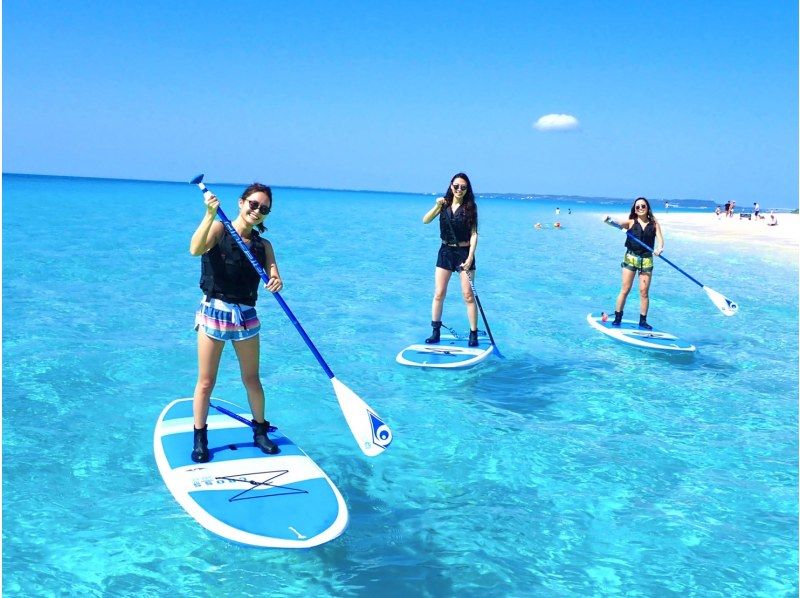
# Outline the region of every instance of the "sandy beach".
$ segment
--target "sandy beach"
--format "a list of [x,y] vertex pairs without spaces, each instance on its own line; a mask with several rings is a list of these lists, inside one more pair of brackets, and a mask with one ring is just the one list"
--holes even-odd
[[741,219],[737,213],[732,218],[718,217],[713,213],[686,213],[657,211],[656,216],[662,225],[666,239],[677,236],[697,238],[702,238],[704,242],[729,244],[732,250],[743,249],[752,249],[778,251],[797,258],[800,247],[800,215],[786,213],[776,214],[778,225],[768,227],[769,213],[764,220]]

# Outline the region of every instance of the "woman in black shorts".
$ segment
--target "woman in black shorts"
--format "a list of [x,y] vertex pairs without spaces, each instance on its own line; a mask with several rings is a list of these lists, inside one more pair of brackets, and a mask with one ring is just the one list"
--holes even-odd
[[472,186],[466,174],[458,173],[453,177],[444,197],[437,198],[435,205],[423,217],[423,224],[429,224],[438,214],[442,244],[439,250],[435,272],[435,289],[432,305],[432,334],[425,343],[438,343],[440,339],[441,320],[443,305],[452,272],[460,272],[462,293],[466,304],[470,329],[469,346],[477,346],[477,309],[470,282],[475,273],[475,255],[478,239],[478,215]]

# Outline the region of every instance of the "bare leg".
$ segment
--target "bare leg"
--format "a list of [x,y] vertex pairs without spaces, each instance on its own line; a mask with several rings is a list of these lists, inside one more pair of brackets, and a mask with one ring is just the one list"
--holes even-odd
[[461,280],[462,294],[466,305],[470,331],[474,331],[477,330],[477,318],[478,312],[477,307],[470,283],[470,278],[474,281],[475,272],[474,270],[469,272],[461,272]]
[[631,289],[634,278],[637,273],[626,268],[622,268],[622,276],[621,289],[616,302],[615,311],[620,312],[623,312],[627,297]]
[[233,343],[239,362],[242,380],[246,389],[249,403],[253,417],[256,422],[265,422],[265,402],[263,389],[259,373],[260,343],[259,334],[246,340],[237,341]]
[[452,272],[442,268],[436,267],[435,272],[435,290],[432,305],[432,321],[441,321],[443,305],[447,292],[448,285]]
[[640,314],[646,316],[648,312],[649,304],[649,288],[651,283],[652,273],[640,273],[639,277],[640,287]]
[[213,339],[201,331],[198,331],[198,376],[193,397],[193,407],[194,427],[199,430],[205,427],[208,413],[210,399],[216,380],[221,356],[225,345],[224,341]]

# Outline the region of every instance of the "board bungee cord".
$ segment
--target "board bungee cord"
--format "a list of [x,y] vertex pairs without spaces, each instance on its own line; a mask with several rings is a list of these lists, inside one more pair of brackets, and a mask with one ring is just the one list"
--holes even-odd
[[[361,451],[367,456],[372,457],[382,453],[392,441],[393,437],[391,429],[364,400],[337,378],[278,291],[272,294],[296,329],[331,381],[342,413]],[[223,225],[243,252],[261,278],[265,285],[269,283],[269,277],[244,242],[222,209],[218,206],[217,213]],[[204,175],[200,174],[192,180],[190,184],[197,185],[206,199],[214,194],[202,183]],[[226,410],[220,410],[223,414],[230,415]]]

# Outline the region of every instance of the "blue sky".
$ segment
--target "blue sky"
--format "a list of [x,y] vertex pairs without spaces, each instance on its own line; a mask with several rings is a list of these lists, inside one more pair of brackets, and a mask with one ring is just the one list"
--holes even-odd
[[[620,1],[352,2],[203,1],[195,2],[31,1],[3,2],[3,171],[48,174],[184,181],[203,171],[209,181],[245,183],[257,179],[274,185],[423,192],[442,192],[454,172],[467,171],[477,191],[624,197],[734,199],[740,205],[759,200],[764,207],[798,205],[798,6],[796,1]],[[564,130],[536,129],[534,123],[550,114],[572,116],[578,127]]]

